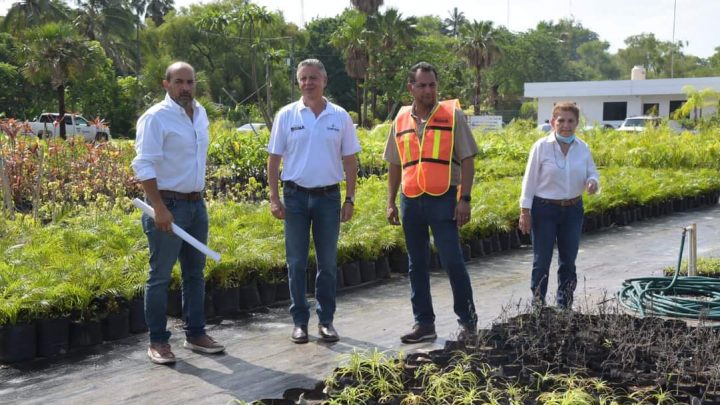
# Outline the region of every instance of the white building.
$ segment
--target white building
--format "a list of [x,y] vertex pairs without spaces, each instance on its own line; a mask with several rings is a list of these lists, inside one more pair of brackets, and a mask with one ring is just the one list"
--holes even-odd
[[[538,124],[551,118],[553,105],[560,101],[571,101],[576,103],[581,111],[581,121],[585,119],[585,124],[607,124],[618,127],[626,117],[654,114],[666,118],[686,101],[687,95],[681,90],[686,86],[692,86],[699,91],[710,88],[720,92],[720,77],[659,79],[645,80],[644,69],[636,67],[632,73],[633,80],[525,83],[524,88],[524,97],[538,99]],[[715,107],[705,107],[702,115],[715,114]]]

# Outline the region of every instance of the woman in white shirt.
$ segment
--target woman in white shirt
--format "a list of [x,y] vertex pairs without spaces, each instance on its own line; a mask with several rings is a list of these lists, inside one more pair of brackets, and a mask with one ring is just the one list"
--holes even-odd
[[520,207],[519,229],[526,234],[531,232],[534,255],[531,282],[534,304],[544,304],[547,291],[549,271],[555,243],[558,247],[558,290],[556,296],[557,305],[564,308],[571,308],[577,280],[575,262],[578,252],[584,214],[582,196],[585,189],[591,195],[599,190],[599,176],[587,144],[575,136],[575,132],[579,119],[579,110],[575,104],[570,102],[559,102],[554,106],[551,121],[552,131],[534,144],[530,152],[523,180]]

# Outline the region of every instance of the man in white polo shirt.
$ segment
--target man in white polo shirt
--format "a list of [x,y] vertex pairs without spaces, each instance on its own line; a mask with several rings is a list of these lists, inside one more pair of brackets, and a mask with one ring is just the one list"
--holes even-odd
[[174,223],[203,243],[208,243],[208,216],[202,194],[205,182],[206,158],[208,147],[208,118],[204,108],[195,99],[195,73],[192,66],[184,62],[175,62],[168,67],[163,85],[167,92],[164,100],[151,107],[138,119],[135,146],[137,155],[132,162],[132,167],[144,190],[147,202],[155,209],[155,219],[143,214],[142,225],[148,239],[150,272],[145,289],[145,317],[149,329],[150,343],[148,354],[152,362],[160,364],[175,363],[175,357],[168,342],[170,334],[166,327],[167,294],[173,266],[179,259],[182,276],[182,309],[186,337],[184,347],[203,353],[219,353],[225,348],[205,333],[204,296],[205,286],[204,277],[205,255],[175,235],[170,227]]
[[[291,340],[296,343],[307,343],[310,311],[306,296],[306,275],[311,228],[316,252],[317,272],[315,285],[316,309],[320,339],[328,343],[340,339],[333,325],[335,309],[337,266],[337,246],[340,224],[351,219],[354,207],[354,198],[358,164],[356,154],[361,150],[351,118],[344,109],[328,101],[323,95],[327,82],[327,74],[323,64],[318,59],[308,59],[298,63],[297,77],[302,95],[301,99],[282,108],[274,120],[268,147],[268,177],[270,188],[270,206],[273,216],[284,221],[286,254],[291,302],[290,310],[294,324]],[[281,178],[283,185],[283,200],[279,196],[279,170],[281,161],[284,165]],[[346,197],[342,204],[339,184],[346,177]]]

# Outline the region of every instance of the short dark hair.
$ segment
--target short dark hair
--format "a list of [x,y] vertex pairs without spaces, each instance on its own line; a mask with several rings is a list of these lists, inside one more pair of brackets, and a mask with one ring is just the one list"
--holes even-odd
[[408,73],[408,83],[414,83],[416,79],[415,75],[418,70],[425,72],[432,72],[437,82],[438,78],[438,74],[434,66],[427,62],[422,61],[417,63],[411,67]]

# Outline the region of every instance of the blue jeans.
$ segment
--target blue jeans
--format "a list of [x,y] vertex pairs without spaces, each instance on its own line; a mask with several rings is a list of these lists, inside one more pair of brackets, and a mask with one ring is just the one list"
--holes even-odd
[[409,275],[411,290],[411,300],[415,323],[425,325],[434,324],[435,317],[432,304],[429,273],[430,255],[430,246],[429,229],[431,229],[441,261],[449,277],[454,301],[454,311],[458,317],[458,322],[464,325],[474,327],[477,321],[471,284],[465,265],[456,222],[453,218],[456,204],[456,188],[452,187],[446,194],[436,197],[425,194],[411,199],[402,194],[400,211],[409,261]]
[[307,269],[311,230],[314,242],[317,265],[317,271],[315,283],[316,311],[320,325],[332,323],[336,307],[337,247],[340,225],[340,213],[341,207],[339,190],[316,193],[286,187],[282,189],[285,208],[285,220],[284,224],[286,255],[291,303],[289,310],[296,326],[308,325],[310,315],[308,302],[306,298],[307,284]]
[[[182,274],[182,309],[185,333],[188,338],[205,335],[205,322],[204,305],[205,283],[203,272],[206,260],[205,255],[175,235],[158,230],[155,226],[154,220],[144,213],[142,219],[143,228],[148,240],[150,255],[150,272],[145,288],[145,318],[149,329],[150,341],[154,343],[167,343],[171,333],[166,329],[167,321],[166,315],[168,296],[168,288],[174,264],[179,260]],[[204,201],[190,201],[170,199],[164,199],[165,204],[174,217],[174,223],[206,245],[208,236],[208,216]]]
[[577,256],[581,234],[584,212],[582,200],[571,206],[563,207],[546,202],[535,196],[531,210],[532,226],[533,265],[531,280],[531,288],[534,300],[538,300],[544,304],[547,291],[549,271],[552,259],[554,246],[557,241],[559,259],[558,280],[558,289],[556,297],[556,302],[558,306],[569,308],[572,306],[573,296],[577,281],[575,261]]

